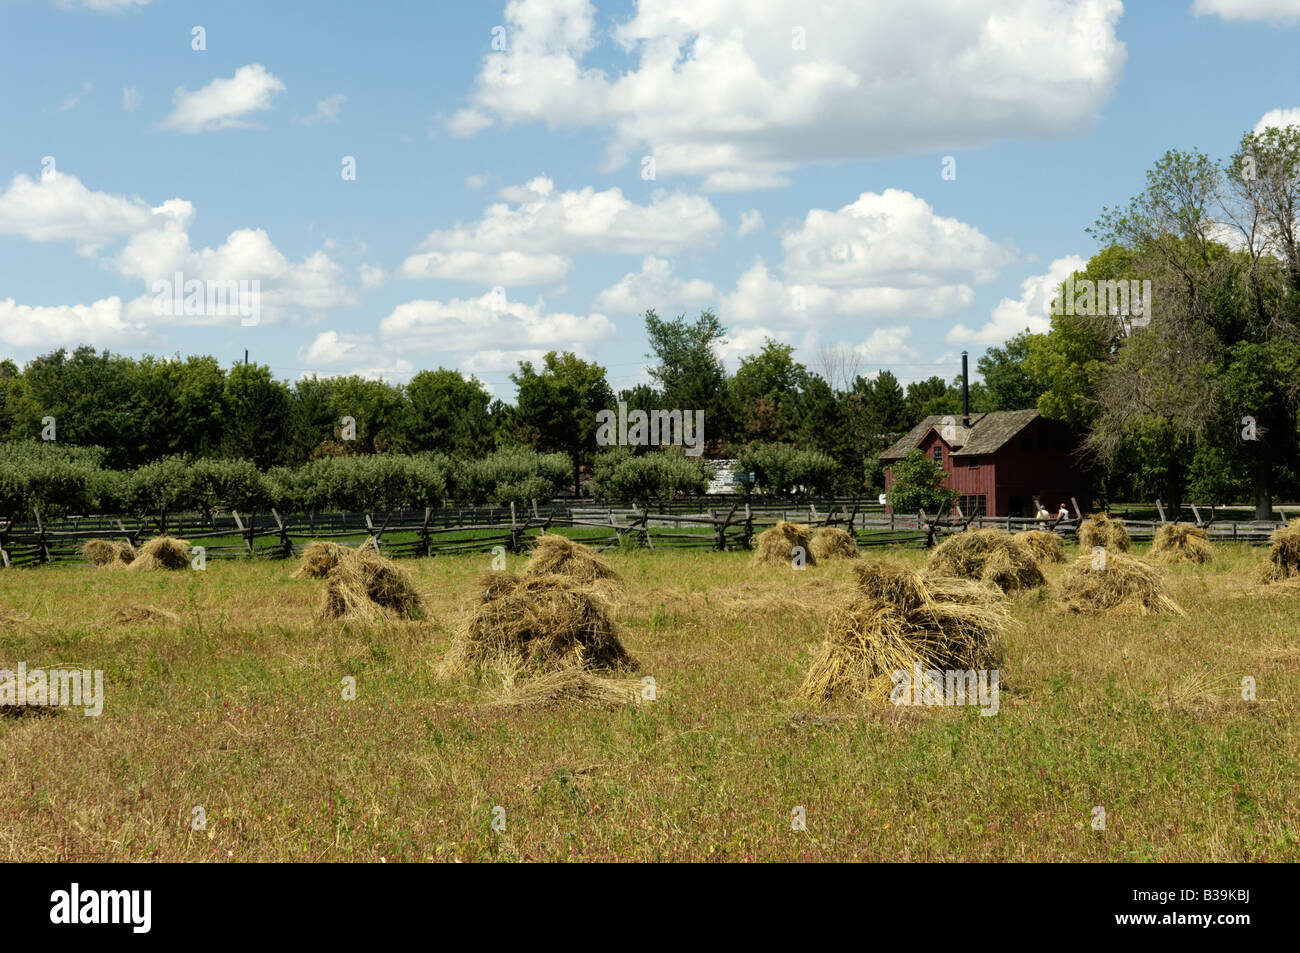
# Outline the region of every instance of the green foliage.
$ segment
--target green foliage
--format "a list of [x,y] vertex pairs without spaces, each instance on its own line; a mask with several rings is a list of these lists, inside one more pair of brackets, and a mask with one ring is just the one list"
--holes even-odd
[[661,320],[653,310],[645,311],[644,320],[651,351],[647,356],[659,362],[648,369],[649,376],[659,388],[663,400],[662,409],[704,410],[709,442],[714,443],[735,432],[735,410],[733,398],[729,390],[725,368],[715,349],[727,332],[714,312],[706,309],[691,323],[683,315],[672,321]]
[[605,378],[605,370],[595,363],[584,361],[571,352],[548,352],[540,370],[535,370],[530,362],[520,362],[519,371],[511,376],[518,389],[516,416],[520,439],[526,446],[543,453],[564,453],[571,461],[573,484],[577,486],[579,466],[590,459],[595,446],[596,414],[614,403],[613,393]]
[[738,459],[739,470],[753,472],[756,479],[756,488],[762,493],[777,496],[804,496],[830,493],[836,476],[836,463],[829,455],[815,450],[805,450],[782,444],[752,444],[740,452]]
[[913,513],[922,510],[931,515],[949,513],[957,497],[957,492],[943,485],[946,475],[941,464],[927,456],[919,449],[914,449],[893,465],[894,481],[890,489],[888,501],[895,513]]
[[1044,390],[1038,379],[1031,374],[1026,366],[1029,348],[1029,332],[1025,330],[1011,338],[1001,347],[989,347],[976,363],[976,367],[983,380],[983,400],[981,409],[987,411],[1031,409],[1037,407],[1039,394]]
[[701,495],[708,487],[708,475],[699,457],[688,457],[678,448],[672,447],[635,455],[630,448],[616,447],[598,454],[593,465],[593,479],[596,495],[603,499],[613,499],[664,502],[680,495]]
[[571,475],[570,459],[563,454],[539,454],[516,448],[497,451],[481,458],[460,460],[455,468],[455,484],[457,497],[473,505],[523,503],[533,500],[549,500]]
[[35,508],[45,517],[88,512],[96,508],[98,494],[103,488],[98,465],[103,453],[97,448],[69,448],[39,440],[8,443],[0,460],[0,513],[6,519],[12,516],[26,516]]
[[406,394],[409,406],[404,442],[410,449],[468,455],[477,453],[492,445],[491,397],[476,378],[464,379],[457,371],[440,368],[435,371],[422,371],[414,375],[406,387]]

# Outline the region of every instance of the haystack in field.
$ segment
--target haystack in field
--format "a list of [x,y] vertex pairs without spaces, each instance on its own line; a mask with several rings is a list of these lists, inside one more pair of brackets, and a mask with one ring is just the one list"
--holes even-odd
[[1269,562],[1262,573],[1261,581],[1267,583],[1281,581],[1300,575],[1300,518],[1295,518],[1273,532],[1270,536]]
[[378,551],[371,540],[356,549],[346,551],[324,578],[326,583],[325,598],[321,611],[325,618],[373,622],[392,614],[405,618],[419,618],[422,614],[422,601],[408,573]]
[[593,582],[597,580],[618,580],[618,573],[590,548],[562,535],[548,534],[535,539],[525,571],[526,576],[563,575],[584,582]]
[[1045,578],[1032,551],[1016,537],[998,529],[968,530],[950,537],[937,547],[928,560],[927,567],[932,573],[978,580],[998,586],[1005,593],[1045,585]]
[[313,541],[304,548],[298,568],[291,574],[291,578],[325,578],[328,574],[352,548],[330,541]]
[[1131,544],[1125,523],[1122,519],[1110,517],[1107,513],[1098,513],[1090,516],[1081,523],[1078,530],[1078,542],[1082,552],[1090,552],[1095,547],[1102,547],[1109,552],[1128,552]]
[[1061,603],[1072,612],[1133,611],[1144,614],[1166,611],[1184,615],[1182,608],[1166,594],[1160,571],[1155,567],[1137,558],[1107,551],[1103,565],[1090,554],[1081,555],[1066,571],[1060,587]]
[[913,571],[872,559],[855,567],[857,589],[833,609],[825,638],[797,694],[802,698],[818,703],[840,698],[884,700],[889,697],[895,671],[911,672],[915,663],[925,670],[991,670],[1002,664],[1002,637],[1010,621],[996,590],[980,582]]
[[510,682],[519,671],[537,674],[565,669],[612,671],[636,668],[637,662],[623,647],[607,596],[601,588],[564,575],[519,576],[495,572],[485,579],[481,601],[457,632],[440,671],[447,676],[492,669]]
[[1163,524],[1157,529],[1149,555],[1154,561],[1167,565],[1183,562],[1202,564],[1210,562],[1213,558],[1213,550],[1205,529],[1183,523]]
[[136,558],[136,551],[129,542],[103,539],[89,539],[81,547],[81,552],[92,565],[101,568],[124,568]]
[[140,547],[135,558],[127,567],[130,571],[175,571],[189,568],[191,561],[189,541],[165,536],[160,536],[149,540]]
[[801,547],[805,555],[805,565],[816,565],[816,557],[810,549],[809,530],[807,526],[786,521],[781,521],[757,535],[755,553],[751,560],[751,565],[775,565],[790,566],[795,557],[794,547]]
[[1054,532],[1043,530],[1030,530],[1016,534],[1015,538],[1023,543],[1040,563],[1063,563],[1067,561],[1060,537]]
[[835,527],[820,527],[812,534],[807,550],[816,560],[845,559],[858,559],[860,554],[854,537],[846,530]]
[[619,679],[600,676],[581,668],[563,668],[510,684],[493,700],[492,704],[497,707],[530,709],[545,708],[571,703],[594,707],[615,708],[641,701],[643,685],[638,679]]

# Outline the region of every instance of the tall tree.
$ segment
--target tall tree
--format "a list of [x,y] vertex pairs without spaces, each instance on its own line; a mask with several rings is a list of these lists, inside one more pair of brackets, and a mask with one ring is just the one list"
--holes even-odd
[[465,379],[458,371],[441,368],[435,371],[422,371],[413,376],[406,389],[410,409],[406,429],[406,444],[413,449],[428,451],[436,450],[455,455],[468,455],[485,452],[492,444],[491,397],[477,378]]
[[651,351],[647,356],[659,361],[647,371],[663,394],[665,409],[704,410],[707,443],[714,448],[735,434],[734,415],[725,368],[714,347],[725,337],[726,330],[712,311],[705,309],[694,322],[688,323],[684,314],[671,321],[661,320],[652,309],[645,312],[644,318]]
[[809,378],[807,369],[793,358],[794,347],[766,338],[758,353],[741,358],[738,369],[729,383],[733,406],[737,414],[738,437],[743,440],[781,441],[788,438],[795,425],[799,404]]
[[25,366],[21,385],[15,386],[14,415],[14,435],[20,438],[37,438],[42,435],[44,417],[53,417],[57,442],[67,445],[103,447],[107,452],[106,465],[116,468],[128,467],[138,460],[140,433],[130,359],[82,346],[69,354],[63,349],[34,359]]
[[581,359],[571,352],[558,353],[553,351],[546,354],[541,368],[535,370],[531,362],[520,362],[518,372],[510,376],[517,388],[516,422],[520,436],[527,445],[540,452],[559,452],[567,454],[573,462],[574,494],[580,491],[581,465],[591,462],[596,450],[597,411],[613,408],[614,395],[607,382],[604,367]]
[[269,366],[253,364],[236,364],[226,374],[224,399],[224,430],[220,453],[227,458],[251,460],[263,469],[279,463],[286,457],[290,399],[288,387],[273,378]]
[[1002,346],[989,347],[976,363],[976,367],[983,380],[983,390],[986,403],[984,409],[989,411],[1016,410],[1035,408],[1042,389],[1039,382],[1028,370],[1026,364],[1029,349],[1027,329],[1007,340]]

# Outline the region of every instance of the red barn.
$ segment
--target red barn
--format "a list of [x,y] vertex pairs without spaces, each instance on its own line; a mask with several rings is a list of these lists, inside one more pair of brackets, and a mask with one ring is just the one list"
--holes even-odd
[[[967,415],[929,416],[880,456],[885,464],[900,460],[915,448],[941,463],[947,476],[945,484],[959,493],[958,503],[964,515],[1035,517],[1035,498],[1054,515],[1063,502],[1075,519],[1073,497],[1083,506],[1090,506],[1090,484],[1074,456],[1078,438],[1065,424],[1042,417],[1036,409]],[[891,491],[894,475],[892,468],[886,470],[886,496]]]

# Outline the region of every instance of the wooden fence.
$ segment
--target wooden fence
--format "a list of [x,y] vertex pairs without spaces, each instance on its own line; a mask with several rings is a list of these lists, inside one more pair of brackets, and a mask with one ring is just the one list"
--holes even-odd
[[[1052,530],[1067,539],[1075,537],[1079,522],[1010,517],[951,517],[890,513],[874,499],[839,497],[797,504],[732,497],[708,497],[647,506],[634,503],[588,504],[578,501],[559,501],[522,507],[454,507],[384,513],[279,514],[274,508],[269,513],[179,514],[133,519],[109,515],[46,521],[36,512],[29,521],[18,521],[17,514],[0,524],[0,565],[6,568],[80,559],[80,546],[90,539],[115,539],[137,544],[157,534],[172,535],[204,549],[205,558],[291,558],[310,540],[358,542],[371,537],[389,556],[404,557],[491,551],[498,546],[510,552],[523,552],[531,537],[564,530],[599,550],[624,545],[654,548],[748,549],[756,535],[782,519],[815,527],[836,526],[848,530],[863,549],[884,546],[929,547],[944,536],[967,528],[997,527],[1012,533],[1035,528]],[[1216,520],[1193,508],[1196,521],[1215,539],[1264,543],[1278,523]],[[1126,520],[1131,538],[1149,539],[1163,520]]]

